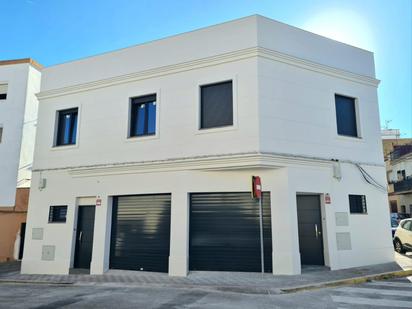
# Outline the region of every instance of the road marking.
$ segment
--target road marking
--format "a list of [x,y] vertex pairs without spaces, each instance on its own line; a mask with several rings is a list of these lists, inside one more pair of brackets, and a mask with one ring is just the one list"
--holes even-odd
[[392,287],[407,288],[412,288],[412,283],[407,282],[403,283],[399,282],[374,282],[376,281],[367,283],[367,285],[380,286]]
[[412,297],[411,290],[388,290],[380,289],[351,287],[343,287],[336,290],[340,292],[357,293],[372,294],[385,295],[406,296],[410,296],[407,294],[410,294],[411,300],[412,303]]
[[381,306],[385,306],[395,308],[411,308],[411,301],[390,300],[384,299],[363,298],[359,297],[341,296],[332,296],[332,300],[335,302],[350,304],[364,305]]

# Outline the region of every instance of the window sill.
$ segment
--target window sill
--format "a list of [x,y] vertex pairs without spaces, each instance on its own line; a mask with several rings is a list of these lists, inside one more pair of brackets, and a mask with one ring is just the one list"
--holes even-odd
[[128,142],[135,142],[151,140],[158,139],[159,137],[158,133],[153,135],[135,136],[131,137],[127,137],[125,141]]
[[349,141],[355,142],[359,142],[364,143],[365,141],[362,137],[358,137],[343,135],[339,135],[339,133],[336,137],[337,139]]
[[198,129],[195,134],[197,135],[201,134],[218,133],[218,132],[233,131],[237,129],[238,128],[234,125],[228,125],[230,126],[225,126],[212,128]]
[[74,149],[78,148],[78,144],[71,144],[69,145],[59,145],[53,146],[52,145],[51,150],[55,151],[58,150],[63,150]]
[[62,150],[73,149],[78,148],[78,144],[69,144],[71,145],[65,145],[53,146],[52,145],[51,150]]

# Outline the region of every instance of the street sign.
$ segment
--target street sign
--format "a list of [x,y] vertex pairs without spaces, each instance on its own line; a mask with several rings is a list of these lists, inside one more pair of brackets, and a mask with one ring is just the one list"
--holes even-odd
[[261,272],[264,273],[264,250],[263,229],[263,218],[262,197],[262,187],[261,180],[259,176],[252,176],[252,197],[259,200],[259,209],[260,235],[261,255]]
[[259,176],[252,176],[252,194],[253,198],[257,199],[261,199],[262,191],[261,180]]

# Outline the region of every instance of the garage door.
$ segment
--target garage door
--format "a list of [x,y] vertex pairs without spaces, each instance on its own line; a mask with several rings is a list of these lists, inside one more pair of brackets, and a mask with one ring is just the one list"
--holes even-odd
[[168,263],[170,243],[170,220],[171,198],[171,194],[159,194],[157,195],[149,195],[123,196],[115,197],[113,203],[111,245],[110,268],[115,269],[137,270],[163,272],[168,272]]
[[[195,193],[190,195],[190,239],[189,266],[191,270],[226,271],[238,271],[261,272],[259,213],[258,203],[251,198],[250,192],[238,192],[236,193]],[[264,232],[265,272],[272,272],[272,249],[270,203],[270,193],[265,191],[263,195],[264,215]]]

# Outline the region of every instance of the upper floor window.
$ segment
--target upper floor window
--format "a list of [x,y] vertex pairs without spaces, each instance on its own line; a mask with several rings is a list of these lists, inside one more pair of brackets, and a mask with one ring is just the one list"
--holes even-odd
[[71,145],[76,144],[77,126],[78,112],[78,108],[71,108],[73,109],[62,110],[58,112],[58,123],[57,127],[56,146]]
[[364,195],[349,195],[349,201],[350,209],[350,213],[366,214],[367,213],[366,196]]
[[7,99],[7,95],[8,85],[6,84],[0,84],[0,100],[5,100]]
[[2,141],[3,131],[3,127],[0,127],[0,144]]
[[201,102],[200,128],[203,129],[213,128],[233,125],[233,103],[232,80],[224,82],[201,86]]
[[397,180],[400,181],[405,180],[406,178],[406,171],[404,170],[401,170],[397,171]]
[[129,137],[134,137],[154,135],[156,134],[156,94],[148,95],[135,98],[131,99],[131,105],[130,126]]
[[356,106],[355,99],[353,98],[335,94],[336,117],[337,123],[337,133],[340,135],[354,137],[358,137],[358,132],[356,110]]

